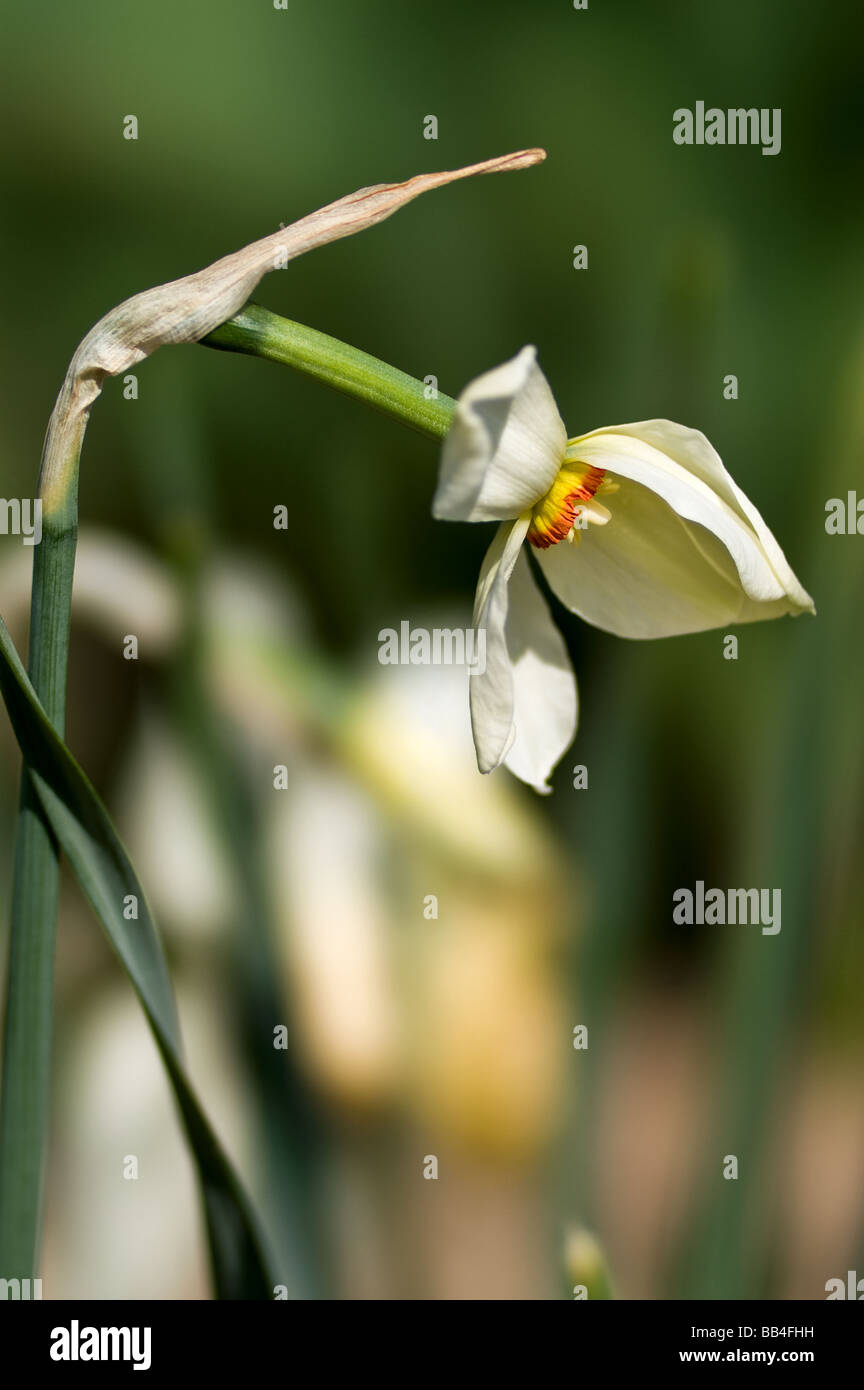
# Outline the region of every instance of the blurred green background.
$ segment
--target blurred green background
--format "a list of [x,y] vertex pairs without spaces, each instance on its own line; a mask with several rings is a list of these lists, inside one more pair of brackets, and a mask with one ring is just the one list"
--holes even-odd
[[[820,616],[740,629],[738,661],[723,660],[723,633],[633,645],[588,628],[555,606],[581,683],[581,730],[545,802],[500,774],[481,782],[466,734],[467,690],[449,671],[376,673],[377,631],[401,622],[468,621],[486,530],[431,522],[435,445],[275,365],[194,348],[164,349],[138,369],[138,400],[109,381],[89,427],[81,473],[81,544],[70,681],[69,742],[116,813],[164,926],[196,1078],[256,1194],[294,1294],[360,1298],[556,1298],[578,1280],[560,1262],[567,1230],[584,1224],[599,1236],[621,1297],[815,1298],[864,1257],[862,1054],[861,538],[825,535],[825,501],[862,485],[864,99],[861,16],[851,4],[789,6],[776,0],[516,4],[272,4],[267,0],[2,6],[2,494],[32,496],[45,424],[71,353],[92,322],[131,293],[184,274],[352,190],[536,144],[549,152],[541,168],[429,193],[380,227],[312,253],[264,279],[256,299],[457,393],[469,379],[534,341],[571,433],[661,415],[703,429],[776,534]],[[126,988],[70,882],[64,895],[57,986],[57,1100],[45,1239],[45,1296],[207,1296],[190,1174],[151,1045]],[[674,145],[671,112],[694,104],[782,108],[782,153]],[[782,888],[783,930],[672,926],[672,891],[695,883]],[[0,611],[24,644],[28,551],[1,538]],[[0,814],[3,923],[7,918],[18,760],[4,725]],[[138,664],[121,659],[127,632],[142,634]],[[274,764],[289,766],[290,791],[272,790]],[[138,1182],[122,1180],[125,1154],[141,1157]],[[588,765],[589,789],[572,789],[573,764]],[[291,1047],[273,1051],[273,1026],[285,1022]],[[570,1045],[576,1024],[589,1026],[588,1051]],[[288,533],[271,527],[278,503],[289,507]],[[739,1180],[722,1179],[726,1154],[739,1157]],[[574,245],[588,246],[588,270],[572,269]],[[122,138],[125,115],[138,117],[138,141]],[[438,116],[438,141],[422,138],[426,115]],[[726,374],[738,376],[739,399],[723,399]],[[426,895],[439,897],[439,919],[423,918]]]

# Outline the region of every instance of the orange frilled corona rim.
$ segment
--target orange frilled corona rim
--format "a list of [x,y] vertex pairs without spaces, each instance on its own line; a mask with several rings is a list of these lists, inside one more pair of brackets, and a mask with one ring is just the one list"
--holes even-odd
[[544,549],[567,538],[574,526],[580,510],[580,504],[591,501],[605,479],[605,470],[576,462],[568,462],[558,473],[549,490],[533,509],[527,537],[528,541],[537,548]]

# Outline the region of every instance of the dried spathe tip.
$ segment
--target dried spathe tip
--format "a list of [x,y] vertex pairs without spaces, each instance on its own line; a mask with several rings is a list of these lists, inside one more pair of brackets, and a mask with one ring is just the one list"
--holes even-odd
[[197,342],[235,314],[249,298],[265,273],[316,247],[363,230],[383,220],[424,192],[473,175],[523,169],[546,159],[543,149],[529,149],[501,156],[453,171],[419,175],[401,183],[377,185],[359,190],[219,260],[199,272],[135,295],[106,314],[84,338],[73,357],[50,421],[43,456],[40,491],[48,509],[63,496],[70,467],[77,456],[90,407],[99,394],[105,378],[127,371],[162,345]]

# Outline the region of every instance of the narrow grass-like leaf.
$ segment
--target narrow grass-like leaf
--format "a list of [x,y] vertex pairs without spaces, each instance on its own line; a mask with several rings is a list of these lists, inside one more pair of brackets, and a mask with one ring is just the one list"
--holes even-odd
[[[3,1026],[2,1088],[0,1092],[0,1277],[27,1279],[38,1275],[38,1246],[50,1096],[54,983],[54,951],[59,883],[59,849],[30,778],[22,777],[16,839],[6,1003]],[[68,487],[53,510],[44,510],[42,542],[35,548],[31,602],[29,678],[50,723],[62,737],[64,731],[70,606],[77,530],[77,456],[70,461]]]
[[[139,881],[110,818],[94,788],[52,726],[38,700],[6,628],[0,618],[0,688],[35,791],[47,819],[123,965],[143,1007],[165,1065],[179,1107],[200,1180],[217,1295],[227,1299],[272,1299],[274,1282],[268,1272],[253,1212],[229,1161],[202,1110],[185,1069],[171,985],[159,938]],[[132,897],[137,900],[137,920],[127,920],[123,909]]]

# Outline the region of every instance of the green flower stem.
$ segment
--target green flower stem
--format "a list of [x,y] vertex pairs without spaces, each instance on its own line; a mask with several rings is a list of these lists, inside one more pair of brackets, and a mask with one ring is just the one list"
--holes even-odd
[[[4,1030],[2,1097],[0,1104],[0,1278],[36,1278],[50,1089],[54,955],[58,899],[59,851],[25,767],[22,778],[15,856],[8,982]],[[31,606],[29,675],[54,728],[63,735],[71,597],[77,529],[78,442],[64,469],[64,488],[52,491],[50,505],[43,500],[42,540],[35,550]]]
[[456,402],[440,392],[432,399],[427,399],[427,388],[424,383],[367,354],[323,333],[284,318],[258,305],[249,303],[232,318],[201,340],[205,346],[264,358],[290,366],[376,408],[384,413],[433,438],[442,439],[450,427]]

